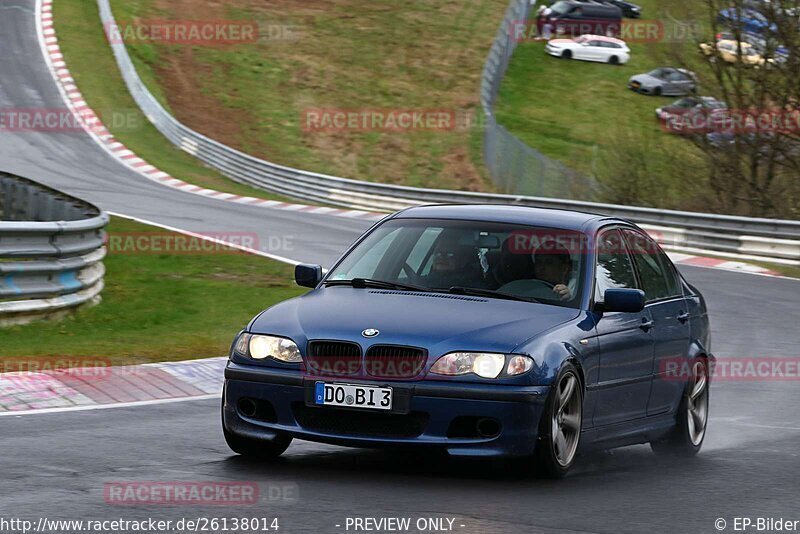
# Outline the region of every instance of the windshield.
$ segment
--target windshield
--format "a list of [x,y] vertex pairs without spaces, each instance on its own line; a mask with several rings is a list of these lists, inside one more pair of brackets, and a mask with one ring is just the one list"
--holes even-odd
[[488,222],[406,219],[395,219],[384,223],[363,240],[329,275],[325,282],[358,278],[415,286],[427,290],[460,292],[464,289],[487,290],[542,303],[579,308],[582,293],[584,234],[564,230]]

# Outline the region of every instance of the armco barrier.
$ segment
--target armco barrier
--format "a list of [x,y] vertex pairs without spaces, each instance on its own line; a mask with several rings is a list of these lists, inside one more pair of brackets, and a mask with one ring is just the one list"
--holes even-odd
[[[435,189],[424,189],[347,179],[281,166],[256,158],[224,145],[186,127],[169,114],[150,92],[137,74],[124,43],[114,38],[110,44],[127,87],[136,102],[155,127],[175,145],[236,181],[292,197],[358,209],[391,211],[422,204],[439,203],[498,203],[588,211],[627,218],[644,225],[661,227],[665,237],[660,240],[666,248],[677,251],[710,251],[737,258],[754,257],[786,263],[800,263],[800,221],[760,219],[622,206],[542,197],[480,193]],[[529,8],[523,0],[513,0],[497,38],[506,31],[512,20],[525,20]],[[104,28],[114,28],[116,24],[108,0],[96,0]],[[510,56],[508,50],[493,51],[497,68],[504,69]],[[492,104],[497,87],[483,88],[481,97],[484,105]],[[485,71],[484,82],[491,73]]]
[[0,325],[24,322],[34,318],[50,315],[96,300],[103,288],[104,267],[102,261],[105,255],[104,230],[109,220],[107,215],[92,205],[32,181],[0,171]]

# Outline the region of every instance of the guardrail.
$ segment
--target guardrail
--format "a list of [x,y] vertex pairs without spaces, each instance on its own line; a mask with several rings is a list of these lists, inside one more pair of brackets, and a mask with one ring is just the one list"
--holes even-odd
[[[175,119],[152,95],[138,75],[124,44],[113,38],[110,44],[123,77],[132,96],[148,118],[172,143],[235,181],[301,199],[358,209],[392,211],[416,205],[434,203],[498,203],[588,211],[631,219],[662,236],[661,241],[665,248],[678,251],[692,251],[699,249],[737,258],[748,257],[800,265],[800,221],[759,219],[632,207],[543,197],[481,193],[434,189],[426,189],[354,180],[295,169],[265,161],[231,148],[192,130]],[[117,27],[108,0],[97,0],[102,22],[106,30]],[[512,4],[522,6],[508,11],[503,26],[521,15],[514,9],[524,9],[523,0],[513,0]],[[491,104],[496,87],[482,95],[482,100]],[[497,60],[497,68],[503,68],[508,63],[505,51]]]
[[102,261],[106,253],[104,241],[108,215],[92,205],[35,182],[0,171],[0,325],[23,323],[44,316],[51,316],[87,303],[96,302],[103,288],[104,267]]

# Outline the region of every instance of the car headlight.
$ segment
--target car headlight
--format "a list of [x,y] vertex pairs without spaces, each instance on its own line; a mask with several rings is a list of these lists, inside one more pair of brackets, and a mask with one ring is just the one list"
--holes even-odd
[[297,363],[302,362],[302,357],[296,344],[291,339],[279,337],[244,333],[237,341],[235,349],[238,353],[256,360],[261,360],[269,358],[275,359],[287,363]]
[[474,374],[480,377],[492,379],[497,378],[505,368],[508,376],[516,376],[529,371],[533,365],[533,359],[527,356],[517,355],[508,355],[508,362],[505,354],[490,353],[455,352],[440,357],[433,365],[430,372],[436,374],[451,376]]

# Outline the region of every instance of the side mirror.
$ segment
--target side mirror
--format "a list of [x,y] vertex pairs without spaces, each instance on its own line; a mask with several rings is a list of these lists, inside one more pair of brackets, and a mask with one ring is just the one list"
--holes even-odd
[[604,294],[604,301],[600,307],[601,311],[608,312],[638,313],[644,309],[645,303],[645,295],[644,291],[637,289],[607,289]]
[[322,268],[320,265],[300,264],[295,267],[295,281],[299,286],[313,288],[317,286],[322,279]]

